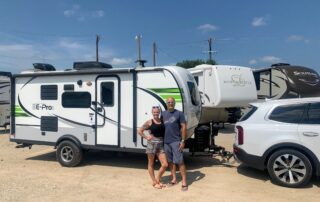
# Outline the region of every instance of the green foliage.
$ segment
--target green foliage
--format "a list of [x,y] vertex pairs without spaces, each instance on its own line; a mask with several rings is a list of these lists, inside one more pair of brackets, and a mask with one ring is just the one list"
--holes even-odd
[[208,64],[215,65],[217,64],[215,60],[208,60],[206,61],[201,59],[198,59],[194,60],[184,60],[181,62],[179,62],[175,65],[178,66],[188,69],[188,68],[192,68],[198,65],[204,64]]

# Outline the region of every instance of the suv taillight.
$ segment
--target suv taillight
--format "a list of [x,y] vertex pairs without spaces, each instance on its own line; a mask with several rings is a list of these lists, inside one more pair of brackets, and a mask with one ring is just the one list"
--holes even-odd
[[244,142],[244,137],[243,128],[240,126],[236,126],[237,130],[238,141],[238,145],[242,145]]

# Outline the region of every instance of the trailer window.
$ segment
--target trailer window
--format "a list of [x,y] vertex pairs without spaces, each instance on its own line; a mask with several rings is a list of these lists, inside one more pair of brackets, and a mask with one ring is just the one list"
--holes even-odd
[[112,82],[104,82],[102,83],[101,84],[101,104],[103,104],[105,106],[113,106],[114,104],[114,83]]
[[57,85],[41,85],[41,100],[57,100],[57,98],[58,90]]
[[197,94],[196,88],[193,82],[187,82],[189,90],[190,96],[191,96],[191,100],[193,105],[198,105],[199,103],[197,99],[197,95],[196,92]]
[[62,106],[65,108],[89,108],[91,105],[91,94],[88,92],[64,92],[62,95]]

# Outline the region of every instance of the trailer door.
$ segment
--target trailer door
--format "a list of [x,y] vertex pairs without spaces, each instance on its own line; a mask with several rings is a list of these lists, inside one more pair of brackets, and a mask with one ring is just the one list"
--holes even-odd
[[96,87],[97,91],[96,92],[96,123],[97,127],[96,132],[96,145],[108,145],[119,146],[120,125],[119,118],[120,113],[119,102],[120,89],[119,84],[119,78],[111,76],[100,76],[97,80]]

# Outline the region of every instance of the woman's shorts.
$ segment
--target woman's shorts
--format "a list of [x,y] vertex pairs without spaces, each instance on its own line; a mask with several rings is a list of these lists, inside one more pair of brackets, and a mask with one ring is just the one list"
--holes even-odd
[[150,141],[148,141],[146,151],[147,154],[153,154],[164,153],[163,138],[156,138],[156,137]]

